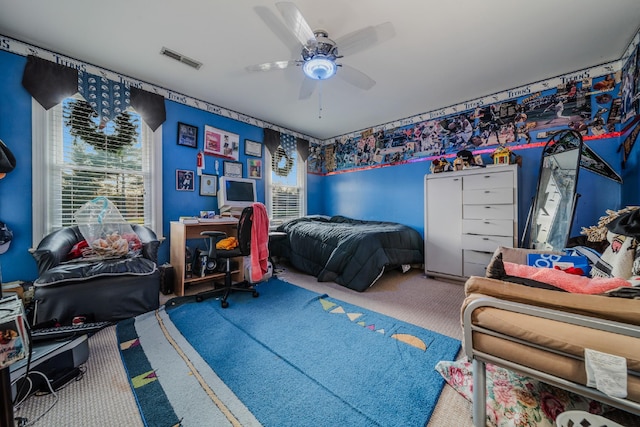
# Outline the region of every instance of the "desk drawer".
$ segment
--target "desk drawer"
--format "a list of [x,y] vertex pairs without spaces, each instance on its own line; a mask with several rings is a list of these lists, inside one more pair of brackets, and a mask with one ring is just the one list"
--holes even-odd
[[513,189],[513,172],[509,171],[504,172],[491,172],[469,176],[465,176],[463,182],[463,190],[483,189],[489,189],[506,188]]
[[463,204],[467,205],[474,204],[472,205],[509,204],[513,204],[514,192],[513,188],[495,188],[493,189],[477,189],[463,190]]
[[514,224],[512,220],[482,219],[463,219],[462,232],[465,234],[478,234],[485,235],[508,236],[513,237],[514,233]]
[[463,219],[503,219],[514,220],[514,205],[493,205],[488,204],[484,205],[463,205]]
[[492,253],[500,246],[513,247],[513,237],[498,236],[482,235],[462,234],[462,249],[465,250],[465,249]]

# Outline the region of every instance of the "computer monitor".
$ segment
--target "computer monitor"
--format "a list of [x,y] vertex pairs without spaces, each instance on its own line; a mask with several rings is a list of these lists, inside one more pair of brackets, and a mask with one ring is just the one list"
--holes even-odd
[[256,200],[256,182],[254,179],[242,178],[235,178],[224,176],[220,178],[220,183],[217,195],[220,213],[231,212],[232,215],[239,215],[245,207],[251,206]]

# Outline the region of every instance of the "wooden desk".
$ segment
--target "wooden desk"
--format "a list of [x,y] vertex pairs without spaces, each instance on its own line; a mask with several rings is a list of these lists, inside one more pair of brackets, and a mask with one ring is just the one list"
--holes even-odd
[[[220,231],[224,232],[229,236],[237,236],[237,221],[231,220],[227,221],[192,224],[185,224],[178,221],[170,221],[170,262],[175,272],[175,280],[174,293],[178,296],[183,296],[185,285],[187,284],[218,280],[224,280],[224,273],[217,273],[205,275],[204,277],[199,276],[185,277],[185,253],[186,241],[190,239],[203,239],[204,237],[199,234],[203,231]],[[232,276],[232,281],[237,282],[243,280],[243,266],[242,257],[237,259],[238,263],[238,270],[234,270]]]

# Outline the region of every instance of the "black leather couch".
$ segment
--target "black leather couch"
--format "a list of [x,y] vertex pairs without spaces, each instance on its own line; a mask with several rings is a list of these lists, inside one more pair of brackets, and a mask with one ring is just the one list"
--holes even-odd
[[157,266],[157,255],[159,242],[155,233],[149,228],[139,225],[132,224],[133,231],[138,235],[143,247],[139,256],[113,259],[83,260],[68,260],[70,253],[76,244],[85,240],[77,226],[67,227],[53,232],[44,238],[32,254],[38,266],[39,276],[34,282],[34,324],[41,324],[56,320],[62,324],[69,324],[75,316],[84,316],[89,321],[117,321],[156,309],[159,305],[160,272]]

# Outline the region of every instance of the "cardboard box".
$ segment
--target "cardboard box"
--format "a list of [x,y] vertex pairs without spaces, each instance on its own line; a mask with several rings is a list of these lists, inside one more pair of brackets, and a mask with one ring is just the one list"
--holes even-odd
[[542,268],[554,268],[557,266],[563,270],[570,267],[579,268],[583,271],[583,276],[589,276],[591,266],[589,265],[588,258],[583,256],[570,256],[550,254],[527,254],[527,265]]

